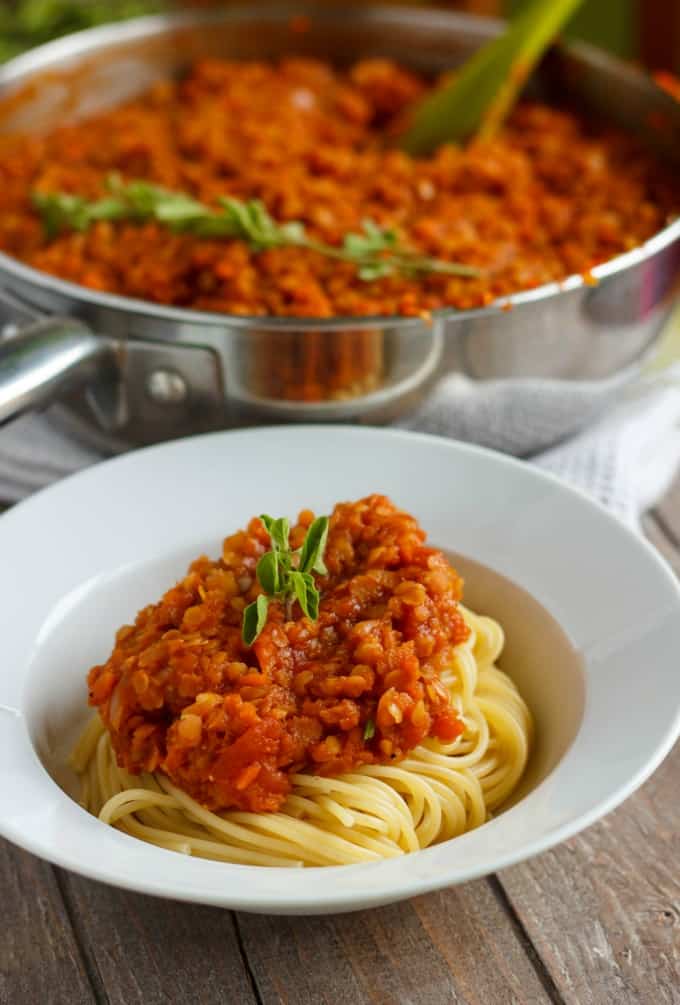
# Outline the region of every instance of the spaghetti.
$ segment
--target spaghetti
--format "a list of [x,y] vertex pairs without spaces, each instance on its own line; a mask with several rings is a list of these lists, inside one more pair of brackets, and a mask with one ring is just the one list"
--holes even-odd
[[401,855],[457,836],[482,825],[514,792],[527,762],[532,727],[529,710],[511,679],[495,665],[504,643],[503,629],[497,622],[459,607],[469,632],[453,649],[449,664],[438,674],[463,725],[462,732],[449,742],[429,736],[396,763],[367,763],[337,777],[298,772],[291,775],[292,789],[278,812],[253,812],[236,809],[213,813],[159,772],[134,775],[118,765],[108,734],[98,715],[87,726],[72,755],[72,763],[82,780],[81,803],[86,809],[119,830],[163,848],[203,858],[257,866],[326,866],[368,862]]

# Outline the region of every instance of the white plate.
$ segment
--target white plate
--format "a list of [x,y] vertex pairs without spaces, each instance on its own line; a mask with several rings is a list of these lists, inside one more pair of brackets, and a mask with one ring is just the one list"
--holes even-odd
[[[0,833],[38,855],[93,878],[142,892],[255,911],[306,913],[357,909],[389,902],[484,875],[536,854],[583,828],[620,803],[658,766],[680,729],[680,593],[675,578],[654,550],[591,501],[531,467],[485,450],[409,433],[341,427],[283,427],[205,436],[148,449],[102,464],[35,496],[0,518],[2,653],[0,683]],[[78,806],[56,782],[69,786],[64,753],[87,715],[85,671],[109,654],[114,629],[181,575],[189,560],[200,552],[218,555],[222,538],[261,510],[294,516],[301,507],[327,512],[337,500],[353,500],[378,490],[418,517],[434,543],[482,565],[460,560],[467,577],[467,602],[500,619],[509,634],[505,667],[514,675],[538,719],[537,745],[521,799],[479,830],[415,854],[374,864],[306,870],[238,866],[193,859],[153,847],[99,823]]]

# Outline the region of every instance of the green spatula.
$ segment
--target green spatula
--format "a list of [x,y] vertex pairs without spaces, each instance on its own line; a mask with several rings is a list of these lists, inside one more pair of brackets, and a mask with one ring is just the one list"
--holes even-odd
[[407,129],[397,143],[412,155],[425,155],[444,142],[461,142],[475,135],[488,138],[497,130],[511,109],[528,77],[547,48],[584,0],[533,0],[525,10],[512,21],[504,34],[483,46],[462,67],[451,82],[436,90],[415,109]]

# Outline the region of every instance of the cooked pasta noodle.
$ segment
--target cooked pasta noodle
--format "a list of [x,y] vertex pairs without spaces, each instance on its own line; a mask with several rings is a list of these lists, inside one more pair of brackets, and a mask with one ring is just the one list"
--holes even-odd
[[72,755],[72,765],[82,778],[81,804],[105,823],[160,847],[198,857],[240,864],[270,866],[324,866],[368,862],[400,855],[452,838],[483,824],[509,797],[517,785],[527,762],[532,727],[529,710],[511,679],[494,664],[505,642],[501,626],[491,618],[479,616],[460,606],[471,633],[455,650],[453,663],[440,675],[465,726],[463,733],[447,744],[430,737],[396,764],[367,764],[337,778],[308,774],[292,774],[293,790],[279,812],[259,813],[235,810],[218,813],[209,811],[159,773],[134,776],[118,766],[106,731],[98,715],[88,724]]

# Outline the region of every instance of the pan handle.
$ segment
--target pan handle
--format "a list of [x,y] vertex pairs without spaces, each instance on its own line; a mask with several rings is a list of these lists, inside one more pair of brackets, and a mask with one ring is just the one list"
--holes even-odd
[[0,345],[0,426],[28,411],[44,407],[66,392],[91,381],[114,364],[114,347],[111,340],[95,335],[86,325],[72,319],[50,319],[37,322],[24,328]]

